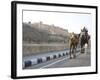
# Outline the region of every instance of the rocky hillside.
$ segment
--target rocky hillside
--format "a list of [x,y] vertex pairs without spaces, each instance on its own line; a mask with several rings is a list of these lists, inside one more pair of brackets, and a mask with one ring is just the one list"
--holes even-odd
[[33,27],[41,30],[48,33],[49,34],[55,35],[59,35],[66,36],[68,34],[68,30],[66,30],[62,28],[61,28],[58,26],[54,26],[53,24],[51,25],[45,24],[41,22],[37,23],[33,23],[32,26]]
[[68,35],[69,35],[68,31],[57,26],[52,25],[44,24],[41,22],[37,23],[23,23],[23,42],[28,43],[66,43],[68,39]]

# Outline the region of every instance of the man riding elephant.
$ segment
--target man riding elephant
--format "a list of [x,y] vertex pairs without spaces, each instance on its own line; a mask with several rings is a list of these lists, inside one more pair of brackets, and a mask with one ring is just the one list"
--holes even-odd
[[82,53],[84,53],[84,46],[86,43],[87,45],[90,38],[90,36],[89,36],[87,28],[83,27],[85,28],[81,29],[80,38],[81,52]]

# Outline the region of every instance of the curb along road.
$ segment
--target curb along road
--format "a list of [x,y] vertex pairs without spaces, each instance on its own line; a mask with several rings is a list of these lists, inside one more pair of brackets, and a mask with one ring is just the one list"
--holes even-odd
[[[45,55],[41,54],[41,56],[34,57],[36,56],[32,57],[32,55],[30,59],[30,57],[24,58],[22,63],[24,64],[22,66],[24,70],[27,66],[28,67],[42,63],[48,61],[59,58],[66,56],[67,58],[69,55],[69,50],[65,50],[63,51],[54,52],[52,53],[51,51],[51,54]],[[77,52],[81,51],[79,50],[81,49],[77,49]]]

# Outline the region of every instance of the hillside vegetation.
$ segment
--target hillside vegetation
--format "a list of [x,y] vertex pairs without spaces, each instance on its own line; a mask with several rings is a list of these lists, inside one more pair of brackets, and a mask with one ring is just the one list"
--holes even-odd
[[30,43],[67,43],[68,37],[68,31],[66,30],[53,25],[50,25],[38,23],[31,24],[27,23],[23,23],[23,42]]

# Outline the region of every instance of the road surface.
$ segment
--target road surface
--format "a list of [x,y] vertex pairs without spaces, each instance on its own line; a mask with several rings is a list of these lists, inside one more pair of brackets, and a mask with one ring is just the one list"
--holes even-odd
[[88,53],[83,53],[83,54],[79,52],[77,53],[77,57],[74,59],[70,59],[66,56],[59,58],[55,59],[45,62],[35,65],[25,68],[28,69],[37,69],[50,68],[57,68],[70,67],[77,67],[86,66],[90,66],[91,64],[91,56],[90,49],[88,49]]

